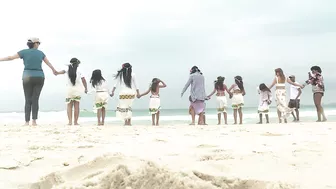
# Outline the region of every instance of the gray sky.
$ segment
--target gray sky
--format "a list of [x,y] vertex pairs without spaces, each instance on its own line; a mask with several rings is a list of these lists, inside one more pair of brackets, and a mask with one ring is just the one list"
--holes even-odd
[[[0,3],[4,8],[0,13],[2,20],[1,36],[0,57],[14,54],[25,47],[27,38],[34,36],[39,37],[42,41],[40,48],[56,68],[61,69],[74,56],[82,61],[81,67],[88,81],[93,70],[97,68],[101,69],[105,78],[113,85],[112,75],[118,70],[123,62],[130,62],[137,77],[141,91],[146,90],[152,77],[160,77],[169,86],[161,91],[163,108],[184,108],[188,106],[187,93],[181,100],[180,93],[188,78],[190,68],[196,64],[205,75],[208,93],[211,92],[215,78],[220,75],[226,77],[226,85],[232,85],[234,75],[242,75],[247,91],[245,99],[246,106],[255,106],[258,102],[256,87],[262,82],[270,84],[274,76],[274,68],[282,67],[286,75],[295,74],[299,82],[306,80],[309,68],[314,65],[322,66],[327,92],[324,99],[325,103],[336,102],[332,97],[336,92],[335,63],[336,56],[334,49],[336,42],[336,11],[335,13],[336,1],[330,0],[284,0],[280,1],[258,0],[251,1],[241,0],[230,1],[222,0],[183,0],[159,1],[155,0],[95,1],[71,1],[13,0]],[[0,72],[3,80],[2,85],[0,106],[2,111],[23,111],[24,100],[21,81],[23,67],[22,59],[10,62],[1,62],[2,68]],[[44,65],[46,76],[45,86],[40,97],[40,110],[60,110],[65,108],[65,76],[53,76],[50,70]],[[311,88],[307,87],[303,93],[302,104],[312,104]],[[148,108],[148,97],[134,101],[134,108]],[[83,96],[82,108],[92,109],[93,96]],[[114,109],[117,100],[113,97],[108,105]],[[215,107],[215,101],[211,100],[207,107]]]

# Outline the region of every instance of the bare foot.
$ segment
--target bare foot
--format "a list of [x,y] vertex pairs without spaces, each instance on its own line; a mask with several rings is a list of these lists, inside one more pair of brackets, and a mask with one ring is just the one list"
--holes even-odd
[[79,126],[81,124],[75,123],[73,124]]
[[286,120],[285,118],[284,123],[287,123],[287,119]]
[[29,122],[25,122],[24,126],[29,126]]
[[71,125],[73,124],[71,122],[66,125],[72,126]]
[[188,125],[195,125],[195,123],[191,123]]
[[233,123],[235,125],[238,123],[235,123],[237,122]]
[[255,123],[258,124],[262,124],[262,122],[257,122],[259,123]]
[[241,122],[238,124],[242,125],[244,123]]
[[322,122],[326,122],[327,120],[325,117],[322,121]]
[[37,125],[36,121],[32,121],[32,126],[37,126]]

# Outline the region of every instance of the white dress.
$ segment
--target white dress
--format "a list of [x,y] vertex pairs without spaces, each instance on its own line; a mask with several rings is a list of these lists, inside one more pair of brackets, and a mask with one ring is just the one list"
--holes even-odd
[[82,78],[84,78],[81,71],[79,67],[77,67],[76,76],[75,85],[73,85],[68,75],[68,67],[66,67],[65,72],[67,79],[67,90],[66,99],[66,103],[69,103],[73,101],[80,101],[81,97],[81,95],[84,91],[83,83],[82,82]]
[[132,115],[132,105],[134,100],[136,96],[136,90],[138,89],[136,81],[136,78],[134,73],[132,73],[131,88],[127,87],[123,81],[123,79],[117,78],[117,81],[114,87],[120,87],[119,98],[119,102],[117,106],[116,112],[116,116],[122,119],[123,120],[131,119]]
[[[242,93],[233,93],[232,100],[232,108],[234,109],[238,109],[243,107],[244,105],[244,99]],[[234,84],[234,86],[232,90],[234,91],[236,90],[240,90],[238,86],[239,85]]]
[[94,110],[105,108],[106,110],[108,102],[109,98],[109,94],[108,85],[106,81],[103,80],[95,86],[94,89],[96,93],[95,95]]
[[258,112],[260,114],[265,113],[263,114],[268,114],[269,112],[269,106],[272,100],[272,93],[268,91],[260,91],[258,88],[258,93],[260,97],[259,101]]

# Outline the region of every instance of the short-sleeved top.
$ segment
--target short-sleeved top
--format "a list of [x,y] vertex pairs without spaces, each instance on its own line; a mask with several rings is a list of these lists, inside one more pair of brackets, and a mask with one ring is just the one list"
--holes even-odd
[[[297,95],[298,95],[300,87],[298,87],[294,85],[290,85],[290,99],[296,99]],[[294,83],[298,84],[300,83],[296,82]],[[297,98],[300,99],[300,97]]]
[[82,82],[81,79],[85,76],[83,76],[80,68],[78,67],[77,66],[76,75],[76,79],[75,86],[72,83],[68,75],[68,71],[69,67],[67,65],[64,70],[65,70],[65,73],[67,77],[67,85],[68,87],[82,86]]
[[24,65],[23,78],[30,77],[44,77],[44,73],[42,69],[42,62],[45,57],[45,55],[42,51],[32,48],[34,49],[25,49],[18,52],[19,57],[24,60],[23,61]]

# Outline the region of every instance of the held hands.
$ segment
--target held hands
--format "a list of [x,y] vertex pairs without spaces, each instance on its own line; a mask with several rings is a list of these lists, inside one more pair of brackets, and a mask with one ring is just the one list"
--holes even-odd
[[88,92],[87,88],[86,90],[85,88],[85,94],[89,93]]
[[142,95],[138,94],[137,95],[138,100],[140,98],[141,98]]
[[53,73],[56,77],[59,73],[59,72],[55,70],[53,70]]
[[114,96],[114,92],[111,92],[110,96],[113,97]]

